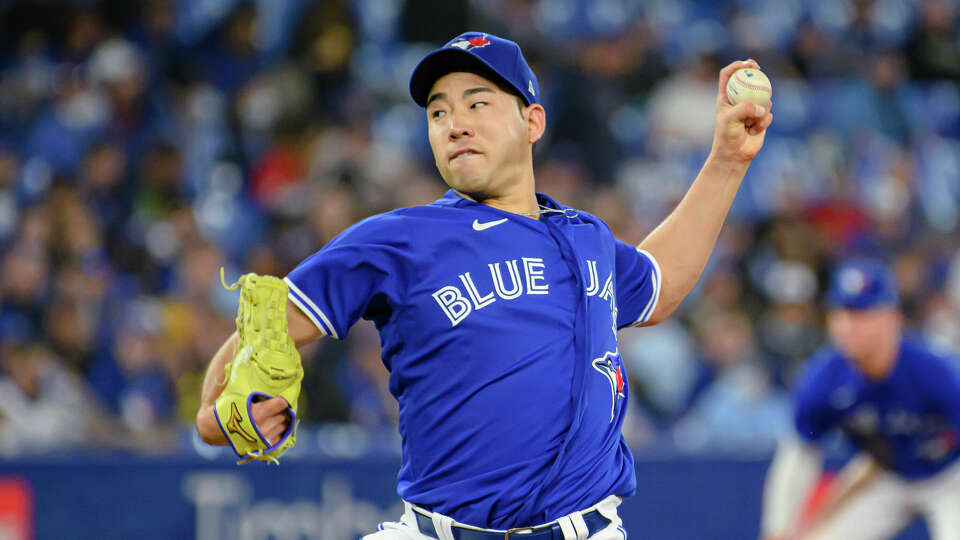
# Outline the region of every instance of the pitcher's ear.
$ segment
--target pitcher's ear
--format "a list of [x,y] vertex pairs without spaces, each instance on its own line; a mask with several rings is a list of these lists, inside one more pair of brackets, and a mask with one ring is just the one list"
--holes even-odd
[[537,142],[543,137],[546,128],[545,111],[541,105],[537,104],[532,104],[525,108],[526,112],[525,117],[528,127],[529,142],[532,144]]

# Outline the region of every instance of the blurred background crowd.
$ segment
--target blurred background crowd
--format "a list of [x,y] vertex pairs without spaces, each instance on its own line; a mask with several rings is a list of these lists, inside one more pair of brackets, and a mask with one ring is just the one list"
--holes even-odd
[[[624,432],[637,452],[669,445],[685,451],[767,451],[791,423],[789,387],[804,359],[825,342],[821,293],[833,262],[855,253],[888,260],[898,275],[908,328],[960,349],[960,40],[957,0],[472,0],[150,0],[0,1],[0,419],[0,455],[94,447],[167,454],[193,447],[192,429],[205,365],[233,328],[237,297],[219,285],[218,268],[225,265],[228,279],[246,271],[283,275],[349,225],[370,214],[432,201],[446,191],[429,154],[424,116],[406,92],[409,74],[423,54],[465,30],[486,30],[519,42],[540,80],[549,128],[534,157],[538,190],[604,217],[621,240],[638,243],[670,210],[691,182],[711,145],[717,71],[731,59],[755,58],[773,81],[775,118],[764,149],[752,165],[706,274],[675,316],[657,327],[622,332],[621,343],[634,395]],[[345,341],[323,340],[304,350],[303,429],[333,426],[395,450],[396,403],[388,392],[375,328],[361,321]]]

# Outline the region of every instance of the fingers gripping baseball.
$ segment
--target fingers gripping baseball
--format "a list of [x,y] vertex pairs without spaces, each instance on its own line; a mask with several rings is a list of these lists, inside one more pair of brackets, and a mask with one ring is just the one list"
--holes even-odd
[[759,65],[752,59],[741,61],[735,61],[722,68],[719,75],[717,101],[718,99],[718,107],[725,104],[730,105],[726,97],[726,88],[729,80],[737,70],[747,68],[760,69]]
[[278,396],[252,404],[252,417],[253,421],[258,427],[261,434],[269,441],[271,445],[276,443],[288,429],[291,419],[290,415],[288,411],[289,405],[284,397]]
[[[727,123],[733,124],[733,127],[743,127],[748,135],[758,135],[765,128],[764,125],[768,126],[772,120],[772,115],[768,113],[768,108],[748,102],[742,102],[733,106],[725,113],[727,117]],[[771,105],[768,101],[768,106]]]
[[717,114],[714,138],[713,153],[721,158],[733,161],[746,162],[751,161],[763,145],[767,128],[772,123],[773,117],[771,112],[772,102],[767,102],[765,106],[746,101],[736,104],[731,104],[727,96],[727,85],[731,78],[738,70],[746,68],[759,69],[759,65],[753,60],[732,62],[721,70],[718,83],[717,104]]

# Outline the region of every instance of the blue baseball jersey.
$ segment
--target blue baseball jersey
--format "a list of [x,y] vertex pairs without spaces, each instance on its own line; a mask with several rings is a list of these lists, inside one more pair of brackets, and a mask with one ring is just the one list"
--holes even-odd
[[464,199],[452,190],[430,205],[395,210],[356,223],[286,276],[291,299],[325,334],[340,338],[359,317],[374,321],[380,333],[383,361],[390,372],[389,389],[399,402],[399,430],[402,437],[402,464],[397,483],[401,498],[469,525],[501,529],[543,523],[596,503],[609,494],[631,495],[636,485],[633,458],[621,435],[629,388],[618,348],[617,329],[645,322],[656,307],[661,275],[653,256],[615,239],[604,222],[589,214],[562,206],[538,193],[539,204],[560,212],[547,212],[535,220]]
[[798,433],[807,440],[816,441],[833,428],[840,428],[857,447],[869,453],[882,466],[906,478],[916,479],[929,477],[956,460],[960,452],[958,437],[960,430],[960,364],[955,357],[936,351],[917,337],[905,337],[901,342],[895,368],[886,379],[878,381],[868,379],[833,347],[825,348],[813,358],[797,389],[795,420]]

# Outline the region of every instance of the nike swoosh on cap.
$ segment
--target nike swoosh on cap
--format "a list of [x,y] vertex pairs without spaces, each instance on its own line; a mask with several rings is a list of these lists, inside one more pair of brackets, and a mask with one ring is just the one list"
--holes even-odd
[[477,231],[482,231],[501,224],[507,222],[509,218],[503,218],[503,219],[481,223],[476,219],[474,221],[472,225],[473,229]]

